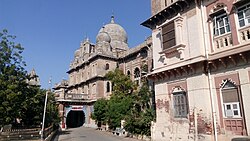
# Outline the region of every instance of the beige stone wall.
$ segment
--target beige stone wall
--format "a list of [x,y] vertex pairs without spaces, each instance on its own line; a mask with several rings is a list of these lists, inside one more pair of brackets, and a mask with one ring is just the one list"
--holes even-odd
[[[160,80],[155,83],[156,111],[157,116],[156,121],[153,128],[153,135],[152,137],[154,141],[161,141],[165,140],[169,141],[173,141],[177,140],[182,141],[193,141],[195,137],[194,130],[195,132],[195,128],[189,124],[194,124],[194,120],[190,117],[194,115],[194,108],[198,116],[199,113],[201,119],[205,122],[212,123],[211,101],[210,100],[208,78],[206,75],[192,75],[186,78],[170,80]],[[172,91],[176,86],[180,86],[182,88],[187,92],[188,106],[188,114],[187,118],[174,118],[173,113],[174,115],[173,102]],[[209,141],[211,137],[206,135],[200,135],[204,140]],[[202,128],[206,128],[201,125],[200,126]]]
[[154,15],[160,11],[161,9],[161,0],[151,0],[151,7],[152,15]]
[[[193,140],[193,134],[189,134],[189,119],[187,118],[182,119],[176,118],[173,117],[174,112],[173,105],[173,101],[170,93],[175,86],[181,86],[186,88],[187,83],[186,81],[170,82],[163,80],[161,80],[155,84],[156,102],[156,123],[154,123],[154,125],[153,130],[154,128],[152,139],[153,137],[153,141],[177,141],[175,140],[182,141],[186,141]],[[193,103],[188,104],[192,106]]]
[[195,107],[199,112],[206,115],[206,118],[211,120],[212,119],[211,104],[209,92],[210,90],[209,91],[208,77],[204,74],[200,75],[194,76],[188,78],[187,81],[188,96],[189,104],[189,110],[192,111],[193,111]]
[[164,10],[164,8],[171,6],[171,5],[177,1],[178,0],[151,0],[151,14],[154,15],[159,12],[163,10]]
[[[197,8],[193,6],[192,5],[191,9],[186,12],[187,13],[180,14],[176,16],[159,26],[159,28],[155,29],[152,34],[153,40],[153,44],[154,70],[156,71],[160,71],[165,69],[176,68],[176,67],[206,59],[205,58],[205,50],[203,38],[203,30],[201,16],[201,11]],[[183,44],[185,46],[183,51],[182,53],[178,52],[178,48],[166,55],[163,51],[162,47],[161,30],[161,26],[169,22],[170,21],[175,21],[176,46],[177,45]]]
[[250,107],[250,96],[249,94],[250,90],[250,86],[249,71],[250,67],[246,68],[248,69],[243,68],[239,70],[239,74],[241,86],[242,98],[243,102],[243,106],[245,115],[246,124],[247,130],[248,128],[247,134],[250,135]]

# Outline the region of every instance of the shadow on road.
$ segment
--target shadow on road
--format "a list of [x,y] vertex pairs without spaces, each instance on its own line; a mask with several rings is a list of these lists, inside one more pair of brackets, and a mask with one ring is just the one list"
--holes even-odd
[[58,135],[62,135],[69,134],[73,131],[67,130],[65,131],[58,131]]
[[69,130],[65,131],[59,131],[59,129],[56,133],[56,134],[52,139],[52,141],[58,141],[60,135],[67,135],[71,133],[73,131],[67,131]]

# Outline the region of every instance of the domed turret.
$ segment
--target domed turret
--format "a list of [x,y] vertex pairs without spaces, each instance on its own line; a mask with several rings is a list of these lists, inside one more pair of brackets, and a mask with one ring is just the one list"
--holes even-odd
[[75,51],[75,58],[81,57],[80,56],[80,50],[79,49]]
[[110,42],[109,42],[112,48],[118,48],[123,50],[127,50],[128,49],[127,40],[127,34],[123,27],[118,24],[117,25],[114,21],[114,16],[111,17],[111,21],[110,23],[103,26],[100,30],[97,36],[97,42],[101,41],[98,39],[101,38],[104,40],[103,38],[105,38],[105,41],[109,39],[108,38],[106,34],[108,34],[111,40]]
[[98,34],[96,38],[96,43],[105,42],[110,43],[111,41],[111,39],[108,33],[104,31],[104,28],[106,27],[102,27],[102,28]]

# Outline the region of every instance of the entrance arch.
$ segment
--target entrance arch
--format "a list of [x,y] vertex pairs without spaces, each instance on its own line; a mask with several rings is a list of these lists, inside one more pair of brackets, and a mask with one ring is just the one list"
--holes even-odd
[[70,110],[68,114],[67,115],[66,122],[66,126],[69,128],[76,128],[82,126],[85,122],[85,115],[83,111],[76,111]]

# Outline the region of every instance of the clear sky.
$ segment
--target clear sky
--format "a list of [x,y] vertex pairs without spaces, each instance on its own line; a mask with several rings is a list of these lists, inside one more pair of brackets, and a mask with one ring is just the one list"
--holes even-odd
[[17,36],[16,42],[21,44],[25,49],[22,55],[27,65],[26,69],[29,73],[33,67],[40,78],[42,88],[49,88],[50,86],[48,82],[51,76],[52,80],[52,87],[63,79],[68,79],[67,71],[68,71],[70,62],[73,60],[75,50],[79,48],[81,40],[82,42],[87,36],[93,44],[95,43],[97,34],[103,24],[109,23],[113,12],[116,23],[120,24],[126,31],[128,35],[128,43],[130,48],[135,46],[143,42],[145,38],[151,35],[151,31],[145,27],[139,25],[145,20],[150,17],[151,13],[150,8],[150,0],[0,0],[0,30],[7,29],[11,35]]

